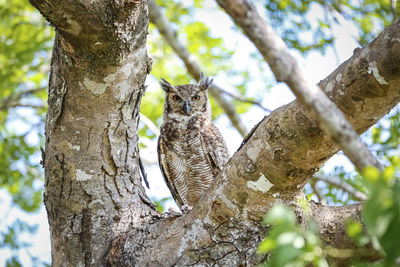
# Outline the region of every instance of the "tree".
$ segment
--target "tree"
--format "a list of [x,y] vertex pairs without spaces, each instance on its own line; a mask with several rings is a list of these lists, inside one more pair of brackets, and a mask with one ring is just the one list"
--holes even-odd
[[[295,210],[298,221],[306,222],[308,216],[313,217],[319,226],[326,244],[335,248],[356,249],[353,258],[376,259],[378,255],[367,248],[367,254],[361,254],[366,248],[358,249],[345,234],[345,219],[350,216],[360,221],[361,205],[331,208],[307,202],[309,212],[301,205],[303,197],[302,188],[323,163],[339,149],[321,130],[300,103],[296,101],[274,112],[258,124],[245,139],[241,147],[215,182],[210,190],[191,212],[182,216],[167,216],[156,213],[141,184],[138,147],[139,103],[145,90],[144,81],[152,66],[146,52],[146,38],[148,21],[146,1],[108,1],[69,3],[61,3],[56,7],[54,1],[30,1],[55,26],[56,34],[51,66],[48,101],[49,107],[46,122],[46,151],[43,161],[45,169],[45,199],[52,237],[53,265],[104,265],[109,262],[115,265],[171,264],[256,263],[264,260],[264,256],[255,255],[256,247],[269,229],[260,223],[264,215],[277,200],[289,205]],[[396,85],[398,77],[398,49],[396,39],[399,35],[398,22],[387,28],[373,43],[360,50],[356,50],[352,58],[343,64],[320,84],[358,132],[365,131],[392,108],[400,99]],[[333,216],[334,221],[328,223],[322,214]]]

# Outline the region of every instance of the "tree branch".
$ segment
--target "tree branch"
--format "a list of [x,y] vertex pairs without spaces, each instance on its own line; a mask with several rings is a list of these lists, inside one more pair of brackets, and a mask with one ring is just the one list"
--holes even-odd
[[329,137],[339,145],[347,156],[360,171],[367,166],[374,166],[382,171],[383,167],[375,157],[359,139],[358,135],[347,120],[344,115],[322,91],[319,87],[308,82],[302,72],[296,60],[290,53],[287,47],[281,38],[276,34],[272,28],[258,13],[255,7],[246,0],[217,0],[218,3],[244,31],[247,36],[256,46],[265,59],[269,64],[277,80],[286,83],[300,101],[317,121],[319,125]]
[[397,15],[397,0],[391,0],[390,2],[391,12],[393,16],[393,21],[397,20],[398,16]]
[[51,232],[52,262],[53,266],[107,266],[105,256],[109,250],[113,239],[134,227],[147,223],[151,216],[157,214],[154,206],[145,194],[140,175],[141,168],[138,144],[138,131],[140,100],[146,88],[144,82],[151,68],[151,62],[147,56],[146,41],[148,29],[148,12],[146,0],[100,0],[96,1],[76,0],[57,1],[53,0],[30,0],[52,24],[56,28],[56,32],[51,62],[48,96],[48,107],[45,132],[45,153],[43,153],[43,165],[45,170],[44,197]]
[[[50,0],[28,0],[32,5],[39,10],[42,15],[54,26],[62,38],[60,38],[60,43],[63,48],[68,54],[69,64],[84,63],[91,65],[103,65],[118,64],[138,48],[138,40],[142,39],[146,33],[142,32],[143,27],[147,27],[148,20],[142,20],[145,15],[147,19],[147,14],[143,14],[139,12],[146,4],[146,0],[100,0],[95,2],[82,0],[68,0],[64,1]],[[89,72],[96,68],[96,66],[88,66],[85,71]]]
[[[352,37],[355,42],[360,46],[361,46],[360,40],[359,40],[358,36],[355,35],[349,31],[345,25],[346,19],[343,15],[336,10],[332,5],[326,2],[325,1],[324,6],[331,15],[332,15],[333,19],[337,21],[338,24],[342,27],[344,31],[346,31],[348,35]],[[336,50],[335,53],[337,53]]]
[[[148,0],[150,21],[155,24],[159,31],[166,41],[172,48],[175,52],[181,59],[184,63],[188,71],[193,78],[199,81],[200,77],[201,70],[200,66],[196,60],[183,45],[179,42],[177,38],[176,33],[170,23],[166,17],[162,12],[160,7],[156,4],[154,0]],[[244,124],[241,120],[235,109],[233,104],[228,101],[223,95],[226,92],[218,86],[213,84],[210,88],[209,91],[211,95],[219,104],[223,108],[226,113],[232,124],[239,132],[243,136],[245,136],[247,132],[246,126]]]
[[326,204],[326,200],[324,196],[319,192],[319,188],[316,185],[317,180],[316,182],[316,180],[312,179],[309,183],[315,194],[317,196],[318,202],[324,205]]
[[142,113],[140,113],[140,119],[154,134],[158,137],[160,134],[160,132],[157,126],[146,116]]
[[23,97],[31,95],[44,90],[47,88],[43,87],[40,87],[38,88],[37,88],[21,91],[10,95],[6,98],[2,100],[0,106],[0,110],[6,110],[11,107],[21,106],[20,101]]
[[357,190],[353,187],[347,183],[343,182],[339,179],[334,177],[330,177],[319,174],[317,174],[312,178],[330,184],[343,190],[347,192],[353,196],[356,199],[360,201],[365,201],[367,200],[367,196],[363,193]]
[[348,221],[355,221],[363,224],[361,213],[363,205],[358,204],[343,206],[325,206],[311,201],[310,203],[313,219],[317,224],[322,241],[327,245],[327,254],[334,259],[332,260],[339,266],[345,266],[357,260],[368,261],[375,261],[380,259],[380,254],[369,245],[362,247],[357,247],[350,238],[346,235],[346,229]]
[[222,92],[227,95],[234,99],[239,101],[242,102],[252,104],[258,107],[264,111],[269,113],[273,112],[271,110],[264,107],[261,102],[250,99],[245,97],[241,95],[237,95],[233,93],[227,91],[221,88]]
[[13,103],[15,104],[11,104],[9,107],[9,108],[20,107],[25,107],[29,108],[40,109],[45,108],[45,105],[41,105],[29,104]]

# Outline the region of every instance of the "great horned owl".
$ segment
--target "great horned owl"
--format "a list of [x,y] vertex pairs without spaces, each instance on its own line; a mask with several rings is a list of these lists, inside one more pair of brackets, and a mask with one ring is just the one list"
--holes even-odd
[[158,156],[160,168],[164,178],[177,204],[181,210],[191,209],[197,202],[202,195],[209,187],[214,178],[222,169],[228,160],[229,156],[225,141],[217,128],[213,123],[211,117],[211,108],[207,91],[213,80],[207,77],[202,74],[198,85],[188,84],[184,85],[172,86],[168,81],[161,79],[160,85],[166,93],[164,108],[163,123],[161,127],[161,132],[158,142]]

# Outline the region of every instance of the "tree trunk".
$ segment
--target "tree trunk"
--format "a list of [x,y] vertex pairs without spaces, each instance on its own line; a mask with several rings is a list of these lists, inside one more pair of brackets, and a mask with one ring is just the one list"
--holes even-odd
[[[182,216],[160,215],[154,210],[141,185],[138,160],[137,129],[140,99],[145,89],[144,81],[150,70],[150,62],[146,50],[146,39],[148,20],[147,4],[145,0],[82,1],[29,0],[55,27],[57,31],[51,66],[49,89],[49,109],[46,122],[45,185],[45,200],[51,232],[53,266],[102,266],[110,264],[117,266],[187,265],[192,264],[205,266],[213,264],[235,266],[246,264],[253,265],[266,259],[255,254],[255,249],[268,230],[261,222],[262,217],[277,200],[294,208],[301,223],[311,214],[303,210],[299,203],[305,200],[301,189],[323,163],[339,150],[309,117],[299,103],[295,101],[275,111],[259,123],[245,139],[241,147],[230,160],[209,191],[190,212]],[[319,85],[343,112],[356,130],[361,133],[370,127],[400,101],[400,22],[396,23],[385,30],[377,39],[364,49],[355,51],[353,57],[343,64]],[[341,207],[324,207],[311,202],[308,206],[312,216],[318,224],[326,244],[334,248],[353,250],[350,258],[377,259],[376,254],[364,255],[344,234],[344,221],[350,217],[360,220],[360,205]]]
[[31,1],[57,29],[51,65],[48,104],[49,108],[46,123],[46,145],[44,162],[45,174],[45,189],[44,198],[50,224],[53,266],[100,266],[106,264],[106,257],[113,239],[134,226],[140,225],[147,221],[150,214],[155,214],[141,185],[138,164],[138,128],[140,99],[145,90],[144,81],[150,70],[150,60],[147,55],[146,40],[148,21],[146,1],[98,1],[94,4],[87,1],[67,1],[58,3],[56,9],[54,1]]

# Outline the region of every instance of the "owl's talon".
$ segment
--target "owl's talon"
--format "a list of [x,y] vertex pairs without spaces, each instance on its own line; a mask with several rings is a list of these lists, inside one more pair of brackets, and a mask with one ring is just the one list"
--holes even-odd
[[183,214],[189,212],[193,207],[186,204],[184,205],[180,208],[182,213]]
[[181,214],[180,212],[173,208],[169,208],[167,212],[169,215],[176,216],[182,216],[182,212]]

